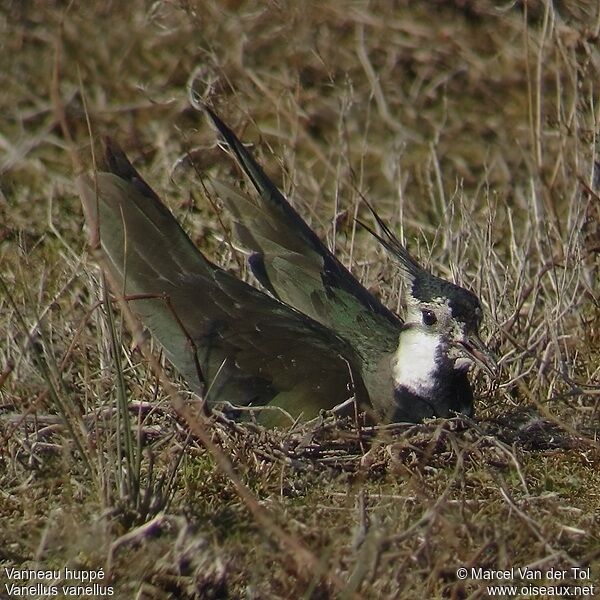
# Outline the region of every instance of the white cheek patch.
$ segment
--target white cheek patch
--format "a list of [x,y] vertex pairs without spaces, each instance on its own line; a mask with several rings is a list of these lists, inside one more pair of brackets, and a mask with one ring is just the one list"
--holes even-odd
[[414,392],[422,395],[432,390],[434,386],[434,375],[436,368],[436,358],[439,354],[441,341],[438,335],[426,332],[421,329],[405,329],[401,334],[399,345],[392,368],[396,387],[402,385]]

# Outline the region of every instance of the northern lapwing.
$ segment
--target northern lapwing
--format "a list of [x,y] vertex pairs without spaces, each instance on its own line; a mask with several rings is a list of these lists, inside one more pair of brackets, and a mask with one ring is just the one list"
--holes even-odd
[[[214,182],[216,191],[234,218],[239,239],[251,252],[249,266],[265,291],[253,287],[206,259],[115,142],[106,141],[105,170],[78,178],[79,187],[89,227],[96,227],[113,276],[131,299],[131,307],[162,346],[168,358],[193,390],[203,392],[209,405],[225,402],[235,406],[278,406],[294,417],[310,418],[353,397],[376,422],[418,422],[425,418],[473,414],[473,395],[468,373],[474,361],[491,368],[493,360],[477,334],[483,317],[480,301],[471,291],[428,273],[409,253],[374,211],[379,234],[367,227],[396,260],[407,281],[404,319],[399,318],[368,291],[324,244],[279,191],[242,143],[214,112],[206,106],[208,116],[258,194],[251,197],[223,183]],[[271,411],[263,411],[263,422],[282,423]]]

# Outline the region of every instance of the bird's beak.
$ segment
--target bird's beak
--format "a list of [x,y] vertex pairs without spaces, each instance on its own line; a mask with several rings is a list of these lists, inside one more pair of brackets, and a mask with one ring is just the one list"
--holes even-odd
[[499,367],[496,358],[492,352],[484,343],[476,333],[472,333],[459,343],[461,348],[477,365],[481,367],[493,378],[497,376],[499,371]]

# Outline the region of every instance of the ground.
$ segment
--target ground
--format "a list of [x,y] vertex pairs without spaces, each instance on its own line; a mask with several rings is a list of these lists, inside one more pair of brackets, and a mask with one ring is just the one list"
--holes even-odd
[[[498,597],[566,596],[561,584],[580,597],[600,595],[599,357],[600,177],[595,171],[600,112],[600,12],[595,2],[338,2],[331,0],[304,3],[215,1],[15,2],[0,5],[0,437],[0,597],[11,597],[9,587],[40,584],[9,569],[59,569],[56,593],[28,590],[29,597],[60,597],[62,585],[84,585],[93,575],[103,588],[76,590],[76,597],[161,598],[478,598],[492,595],[486,576],[518,587]],[[110,309],[103,281],[89,246],[73,176],[93,167],[103,135],[115,137],[205,254],[241,277],[249,278],[242,256],[228,244],[230,222],[201,183],[218,177],[233,184],[240,176],[220,149],[204,116],[189,106],[192,93],[210,102],[253,150],[302,215],[375,294],[400,313],[400,276],[372,237],[357,228],[353,217],[369,218],[360,197],[367,197],[428,268],[479,293],[486,311],[484,337],[499,359],[502,374],[493,381],[476,372],[477,418],[361,429],[332,417],[284,431],[221,420],[191,427],[173,397],[191,397],[170,366],[150,362],[141,344],[133,344],[123,313]]]

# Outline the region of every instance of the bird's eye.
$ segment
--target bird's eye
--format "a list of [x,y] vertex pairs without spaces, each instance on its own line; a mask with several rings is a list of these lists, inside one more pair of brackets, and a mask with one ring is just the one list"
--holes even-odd
[[431,326],[435,324],[437,322],[437,318],[435,314],[432,310],[427,309],[423,309],[422,312],[422,319],[423,323],[427,326]]

